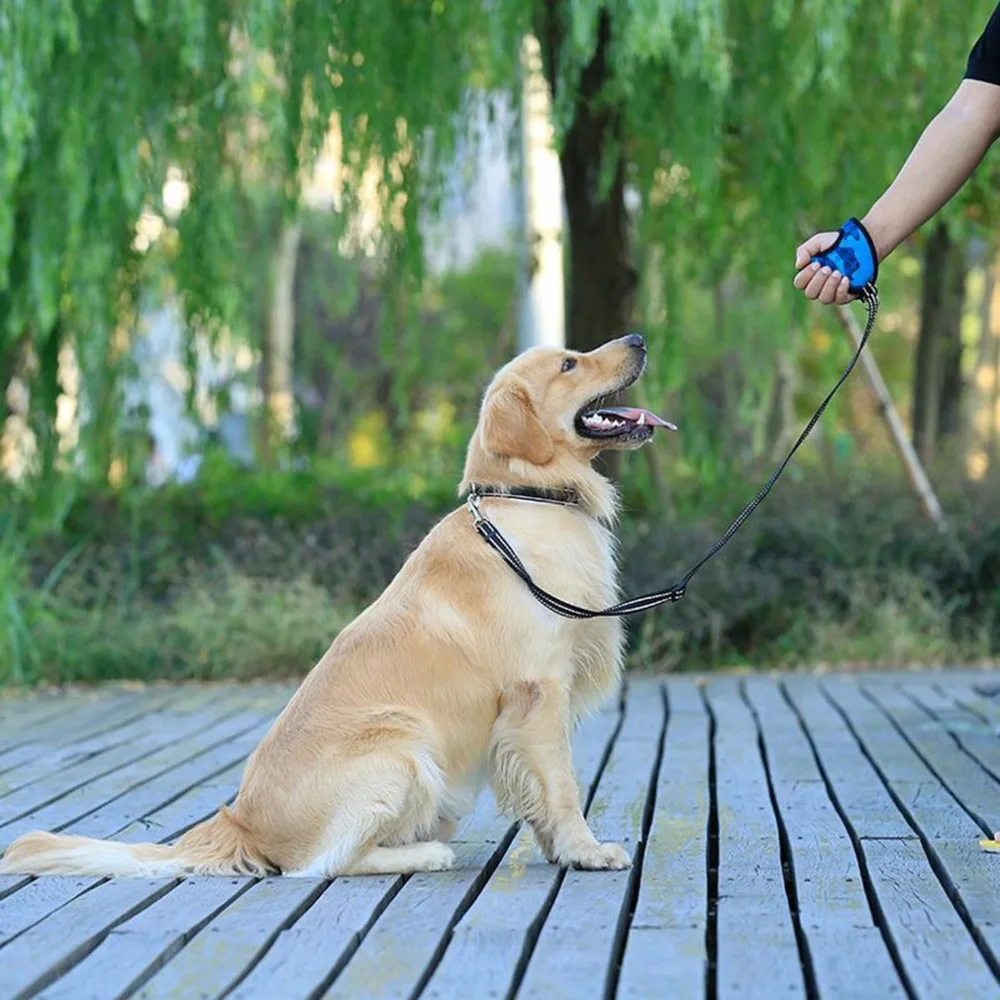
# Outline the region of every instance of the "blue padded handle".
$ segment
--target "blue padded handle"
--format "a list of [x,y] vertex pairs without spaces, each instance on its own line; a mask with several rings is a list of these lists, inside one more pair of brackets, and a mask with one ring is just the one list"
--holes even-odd
[[857,296],[866,286],[875,284],[878,273],[878,261],[876,249],[871,238],[859,220],[852,217],[841,227],[837,241],[829,249],[813,257],[813,261],[837,271],[849,279],[849,291]]

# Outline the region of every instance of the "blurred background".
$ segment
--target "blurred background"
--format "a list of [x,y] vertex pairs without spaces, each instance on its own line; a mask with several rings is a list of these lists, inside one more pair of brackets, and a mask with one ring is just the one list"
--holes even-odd
[[[45,0],[0,11],[0,684],[159,678],[287,676],[306,671],[344,623],[383,587],[434,519],[453,506],[465,443],[489,375],[523,346],[546,341],[584,350],[634,328],[644,331],[652,351],[638,398],[682,428],[609,469],[623,488],[622,560],[629,594],[670,583],[755,492],[849,359],[853,345],[837,311],[807,303],[792,287],[794,249],[805,234],[865,213],[961,78],[968,53],[994,6],[989,0],[702,0],[399,0],[379,5],[350,0]],[[1000,293],[997,161],[990,157],[960,197],[882,267],[883,310],[871,347],[904,431],[941,502],[948,531],[932,522],[870,383],[857,372],[767,504],[681,603],[632,621],[631,662],[635,668],[984,662],[1000,648]]]

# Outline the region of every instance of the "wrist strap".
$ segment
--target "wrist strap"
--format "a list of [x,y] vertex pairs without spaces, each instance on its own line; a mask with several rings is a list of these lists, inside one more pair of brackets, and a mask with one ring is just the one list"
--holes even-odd
[[876,249],[868,232],[857,218],[852,217],[841,227],[837,241],[827,250],[813,257],[813,261],[837,271],[849,279],[849,289],[852,294],[859,295],[864,288],[876,282],[878,273],[878,261]]

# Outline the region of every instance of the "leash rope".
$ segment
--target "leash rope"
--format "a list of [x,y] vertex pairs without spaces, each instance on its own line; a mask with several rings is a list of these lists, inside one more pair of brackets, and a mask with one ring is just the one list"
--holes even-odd
[[474,489],[468,494],[467,505],[473,517],[475,529],[490,547],[499,553],[506,563],[523,581],[537,600],[554,613],[568,618],[581,619],[623,616],[642,612],[669,603],[675,603],[684,597],[689,583],[700,570],[726,546],[769,494],[798,450],[814,429],[831,401],[855,368],[867,344],[875,324],[879,305],[877,287],[870,281],[859,290],[858,297],[867,306],[868,316],[863,334],[851,360],[833,387],[823,400],[781,463],[755,496],[740,512],[708,552],[689,569],[679,582],[663,590],[626,600],[600,610],[587,609],[568,602],[546,591],[535,582],[512,546],[496,526],[481,511],[479,505],[483,495]]

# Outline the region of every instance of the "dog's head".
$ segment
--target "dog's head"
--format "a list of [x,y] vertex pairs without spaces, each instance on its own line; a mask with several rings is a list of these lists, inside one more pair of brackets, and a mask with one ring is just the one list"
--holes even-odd
[[590,469],[590,463],[603,449],[633,450],[649,442],[656,427],[674,427],[651,412],[642,408],[607,405],[611,399],[637,381],[646,365],[646,344],[639,334],[629,334],[588,353],[537,347],[515,358],[497,374],[484,396],[479,422],[470,445],[464,481],[511,481],[511,476],[521,482],[551,485],[577,485],[582,468]]

